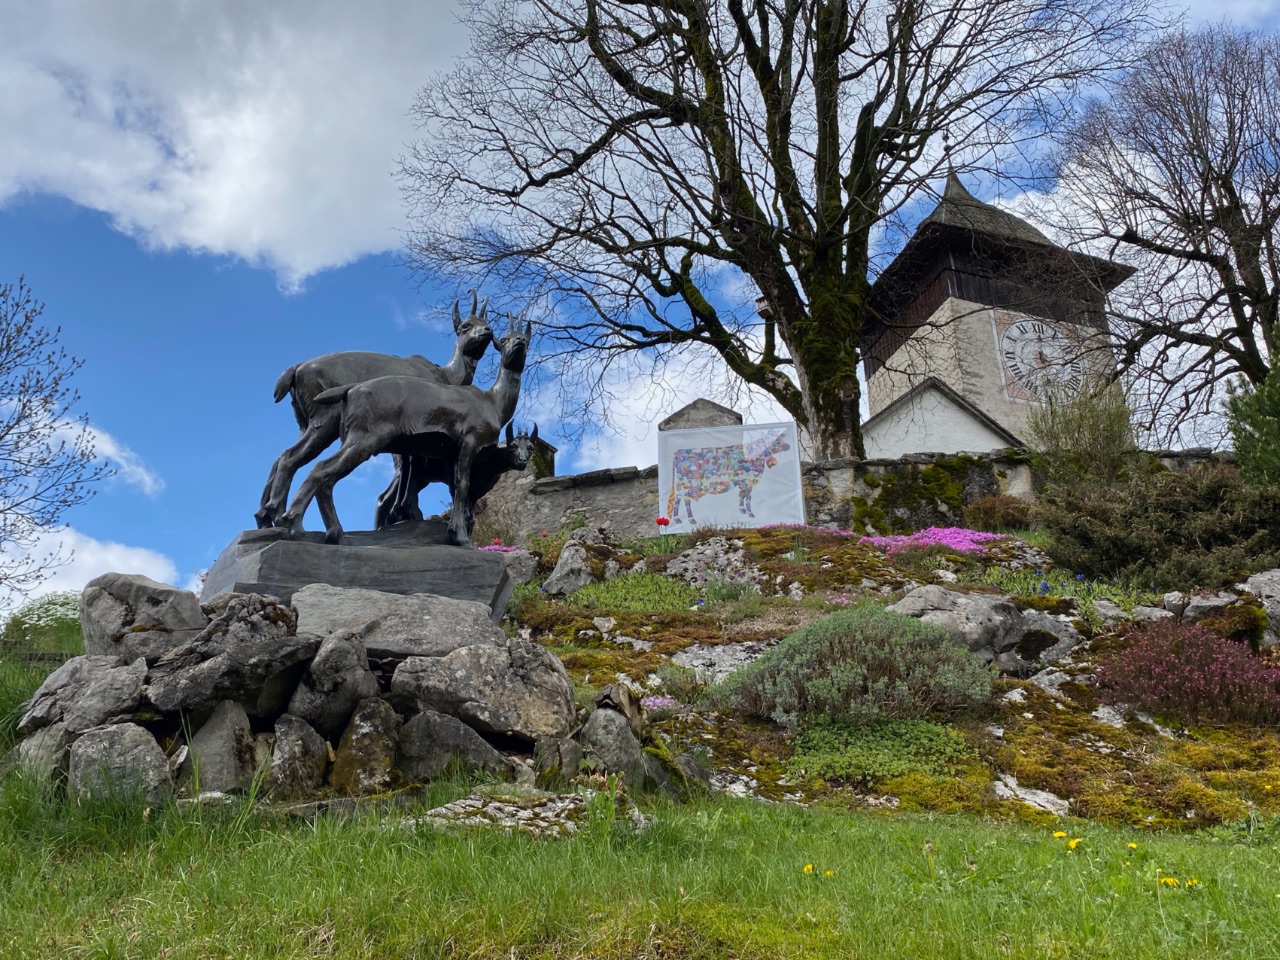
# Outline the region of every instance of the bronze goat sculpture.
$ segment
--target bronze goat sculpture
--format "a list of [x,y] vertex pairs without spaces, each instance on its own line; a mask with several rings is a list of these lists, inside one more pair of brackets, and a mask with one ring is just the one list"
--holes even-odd
[[294,539],[303,533],[302,519],[312,499],[316,500],[326,527],[326,543],[340,543],[344,533],[332,499],[333,485],[371,457],[384,452],[437,459],[455,457],[453,489],[454,495],[447,535],[449,543],[470,546],[467,515],[472,506],[471,475],[479,450],[497,444],[503,425],[511,420],[518,401],[521,376],[525,366],[532,327],[513,321],[511,331],[496,343],[502,362],[497,381],[485,392],[473,386],[442,384],[411,376],[385,376],[324,391],[315,397],[316,404],[336,406],[342,442],[339,452],[316,465],[300,487],[283,519]]
[[[450,361],[443,368],[419,355],[405,357],[358,351],[331,353],[289,367],[277,380],[273,396],[277,404],[288,394],[301,432],[299,439],[279,456],[273,464],[255,518],[259,528],[282,525],[281,518],[295,473],[303,466],[316,458],[339,436],[340,410],[335,405],[316,402],[318,396],[329,389],[386,376],[407,376],[451,385],[470,385],[478,362],[494,337],[487,318],[487,300],[477,310],[476,296],[473,290],[470,314],[464,321],[455,300],[453,311],[453,326],[458,338]],[[397,461],[397,471],[405,466]]]

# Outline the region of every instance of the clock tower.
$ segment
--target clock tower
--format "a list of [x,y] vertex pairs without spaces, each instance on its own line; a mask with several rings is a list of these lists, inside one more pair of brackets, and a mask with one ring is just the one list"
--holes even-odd
[[1029,413],[1056,386],[1078,387],[1092,376],[1110,373],[1115,363],[1104,311],[1106,294],[1132,273],[1132,268],[1058,247],[1037,229],[1014,215],[975,199],[952,173],[940,201],[872,286],[870,318],[864,329],[862,347],[870,416],[863,428],[869,457],[897,457],[907,453],[977,451],[1024,444]]

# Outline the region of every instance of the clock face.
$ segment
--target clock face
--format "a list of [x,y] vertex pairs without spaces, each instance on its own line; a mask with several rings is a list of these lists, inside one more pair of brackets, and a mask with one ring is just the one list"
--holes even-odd
[[1060,385],[1075,389],[1083,385],[1086,369],[1080,350],[1073,340],[1048,321],[1030,317],[1006,314],[1003,318],[997,317],[998,350],[1005,377],[1006,393],[1013,399],[1042,400],[1053,387]]

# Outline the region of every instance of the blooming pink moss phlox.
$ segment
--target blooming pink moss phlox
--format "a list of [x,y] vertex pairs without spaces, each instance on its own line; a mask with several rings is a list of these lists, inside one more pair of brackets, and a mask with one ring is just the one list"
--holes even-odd
[[979,553],[984,551],[986,544],[1004,538],[1004,535],[955,527],[930,527],[908,535],[894,535],[874,537],[862,537],[858,543],[866,543],[880,548],[890,555],[904,549],[919,547],[942,546],[958,552]]

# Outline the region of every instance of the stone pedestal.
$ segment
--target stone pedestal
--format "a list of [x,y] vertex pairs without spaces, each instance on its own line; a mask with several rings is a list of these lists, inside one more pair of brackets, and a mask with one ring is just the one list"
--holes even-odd
[[308,532],[302,540],[290,540],[282,529],[249,530],[239,534],[221,554],[207,575],[200,599],[206,601],[223,592],[267,594],[288,602],[296,591],[311,583],[323,583],[338,587],[368,589],[399,594],[427,594],[483,602],[490,607],[494,621],[500,620],[514,585],[506,570],[506,554],[446,545],[444,522],[425,521],[398,524],[380,531],[348,531],[345,544],[337,545],[324,544],[322,531]]

